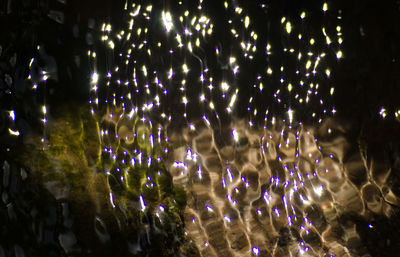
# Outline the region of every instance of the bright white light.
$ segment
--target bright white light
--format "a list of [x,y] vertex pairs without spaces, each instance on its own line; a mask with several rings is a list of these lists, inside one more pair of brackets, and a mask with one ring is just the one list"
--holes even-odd
[[399,110],[395,112],[395,116],[396,118],[400,117],[400,110]]
[[18,131],[11,130],[9,127],[9,132],[11,135],[18,136],[20,135],[20,132]]
[[323,191],[323,187],[321,184],[321,186],[314,189],[314,192],[319,196],[321,196]]
[[292,123],[293,119],[293,117],[294,111],[289,108],[288,111],[289,123]]
[[198,168],[198,169],[197,173],[198,171],[198,175],[199,179],[202,179],[202,170],[200,165]]
[[293,88],[291,83],[289,83],[288,86],[288,91],[291,92]]
[[254,255],[258,256],[259,254],[259,248],[255,247],[254,248],[253,246],[252,251],[254,254]]
[[385,118],[387,116],[387,112],[385,108],[383,107],[382,107],[379,112],[379,114],[383,117],[381,118]]
[[166,31],[168,32],[172,29],[173,25],[172,21],[172,17],[170,13],[171,12],[164,12],[163,10],[162,14],[162,18],[165,28]]
[[188,66],[185,64],[183,64],[182,67],[184,73],[187,74],[189,71]]
[[171,68],[168,73],[168,79],[171,79],[173,77],[174,73],[172,68]]
[[249,16],[246,16],[245,19],[245,23],[244,21],[245,25],[244,23],[246,29],[247,28],[248,28],[250,21],[250,20]]
[[234,104],[236,100],[237,96],[237,91],[239,90],[236,90],[236,92],[232,97],[230,101],[229,106],[230,108],[231,106],[231,109]]
[[222,90],[225,92],[229,90],[229,84],[225,83],[227,82],[222,82],[221,85]]
[[98,82],[99,76],[97,72],[93,72],[91,78],[91,83],[96,84]]
[[110,202],[113,208],[115,208],[115,205],[113,199],[113,195],[111,191],[109,194]]
[[139,197],[140,198],[141,210],[142,211],[144,211],[146,207],[146,205],[142,196],[141,194]]
[[326,2],[323,4],[323,7],[322,9],[325,13],[328,9],[328,6]]
[[290,22],[287,22],[286,25],[286,30],[288,34],[290,34],[292,30],[292,27]]
[[14,110],[13,110],[9,112],[10,117],[14,122],[15,120],[15,114]]
[[228,166],[227,168],[227,172],[230,182],[234,181],[233,180],[233,176]]
[[239,141],[239,137],[237,131],[233,129],[232,132],[233,137],[235,142],[238,142]]

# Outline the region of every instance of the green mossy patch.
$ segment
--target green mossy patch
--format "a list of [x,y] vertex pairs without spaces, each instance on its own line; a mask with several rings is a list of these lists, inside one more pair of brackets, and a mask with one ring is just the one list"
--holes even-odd
[[[112,256],[116,253],[125,255],[130,251],[130,256],[175,256],[180,252],[185,252],[187,256],[198,256],[195,246],[191,244],[184,234],[183,211],[186,204],[186,194],[183,188],[178,188],[174,186],[170,175],[163,164],[166,144],[150,143],[150,134],[155,132],[155,128],[152,129],[139,122],[129,126],[136,129],[136,137],[141,136],[140,141],[136,138],[127,146],[125,139],[109,138],[120,159],[116,161],[104,154],[103,148],[107,146],[100,136],[101,118],[91,114],[89,106],[66,106],[55,111],[57,115],[49,119],[42,135],[31,135],[20,158],[22,164],[30,170],[34,181],[48,190],[56,200],[68,201],[74,218],[73,230],[78,240],[79,249],[89,256]],[[107,242],[102,242],[96,234],[94,223],[94,217],[101,217],[110,238]],[[143,155],[143,161],[152,158],[152,163],[131,164],[129,160],[137,157],[140,151]],[[135,254],[129,249],[129,245],[139,247]],[[66,190],[65,195],[53,188],[62,188]],[[143,206],[140,197],[144,200],[145,208]]]

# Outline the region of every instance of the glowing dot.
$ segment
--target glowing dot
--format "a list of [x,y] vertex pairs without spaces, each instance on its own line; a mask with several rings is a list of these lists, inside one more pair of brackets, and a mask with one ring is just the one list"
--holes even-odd
[[94,85],[95,84],[98,82],[99,76],[97,72],[93,72],[91,77],[91,81]]
[[14,110],[13,110],[9,112],[10,117],[14,122],[15,120],[15,114]]
[[105,26],[105,30],[109,32],[111,31],[111,26],[112,25],[108,24]]
[[183,64],[182,67],[184,73],[187,74],[189,71],[188,66],[185,64]]
[[259,248],[255,247],[254,248],[253,246],[252,251],[254,254],[254,255],[258,256],[259,254]]
[[43,75],[42,80],[43,81],[47,81],[48,77],[49,76],[45,73],[47,72],[42,72]]
[[250,21],[250,20],[249,16],[246,16],[245,19],[245,23],[244,21],[245,28],[248,28]]
[[290,34],[292,30],[292,27],[290,22],[287,22],[286,25],[286,30],[288,34]]
[[213,101],[212,103],[211,101],[209,105],[212,110],[216,109],[215,108],[215,107],[213,103]]
[[147,72],[147,69],[145,65],[143,65],[142,68],[143,73],[146,78],[148,74]]
[[174,73],[172,68],[171,67],[168,73],[168,79],[171,79],[173,77]]
[[339,59],[343,57],[343,55],[342,51],[339,50],[336,54],[336,57]]
[[311,61],[309,59],[306,64],[306,69],[309,69],[311,65]]
[[229,84],[225,83],[227,82],[222,82],[221,85],[222,90],[225,92],[229,90]]
[[[232,130],[232,134],[235,142],[238,142],[239,140],[239,136],[236,130]],[[228,170],[228,176],[230,173],[229,168]],[[232,181],[231,175],[230,178]]]
[[322,9],[325,13],[328,9],[328,4],[325,2],[323,5]]
[[331,71],[328,69],[326,69],[325,72],[328,78],[329,76],[330,78]]
[[141,207],[141,211],[144,211],[146,207],[146,204],[145,203],[142,195],[139,196]]
[[239,66],[235,66],[233,70],[233,73],[234,75],[237,74],[238,70],[239,70]]
[[224,216],[224,218],[227,222],[231,222],[231,218],[226,216]]
[[289,122],[292,123],[293,119],[294,111],[289,108],[288,111]]
[[381,118],[385,118],[387,115],[387,110],[383,107],[382,107],[379,112],[379,114],[383,117]]
[[316,188],[315,187],[314,192],[319,196],[321,196],[323,191],[323,186],[321,186]]

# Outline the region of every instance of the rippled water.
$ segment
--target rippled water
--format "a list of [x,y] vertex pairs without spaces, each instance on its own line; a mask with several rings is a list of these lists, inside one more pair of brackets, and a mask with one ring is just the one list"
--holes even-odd
[[[0,256],[383,256],[396,256],[400,246],[396,233],[399,229],[400,118],[398,59],[399,29],[396,22],[400,5],[394,1],[371,10],[369,3],[261,1],[118,1],[114,2],[36,1],[8,1],[0,4],[1,31],[0,44],[0,192]],[[364,16],[377,19],[373,26]]]
[[[331,120],[328,120],[317,127],[302,127],[294,129],[281,124],[269,129],[247,129],[245,124],[235,124],[223,131],[215,131],[205,128],[195,135],[187,136],[187,146],[176,149],[171,159],[171,173],[174,177],[175,184],[181,185],[188,190],[188,200],[185,212],[186,229],[191,238],[195,241],[203,256],[246,256],[250,255],[259,256],[363,256],[369,253],[364,236],[359,234],[362,226],[374,229],[373,223],[376,217],[390,218],[396,211],[399,201],[388,185],[391,169],[383,163],[379,163],[373,154],[367,156],[365,146],[353,147],[347,137],[346,128]],[[233,136],[228,134],[233,130]]]

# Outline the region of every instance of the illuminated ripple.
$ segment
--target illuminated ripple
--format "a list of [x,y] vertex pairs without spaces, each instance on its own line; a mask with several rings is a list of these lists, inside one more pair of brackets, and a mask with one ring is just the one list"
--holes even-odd
[[[188,205],[185,211],[185,228],[203,256],[365,256],[368,251],[362,243],[354,220],[346,218],[349,214],[358,216],[371,223],[378,216],[390,217],[394,211],[393,206],[398,206],[400,200],[385,184],[391,172],[390,168],[375,168],[365,165],[365,157],[358,149],[352,150],[347,141],[345,128],[332,120],[327,120],[320,126],[291,128],[282,123],[268,129],[249,129],[244,122],[232,124],[226,131],[211,130],[205,126],[194,132],[172,134],[171,141],[186,140],[186,145],[174,150],[170,157],[169,171],[173,177],[175,185],[183,186],[187,191]],[[371,158],[368,163],[375,165]],[[381,175],[375,174],[376,170],[380,171]]]

